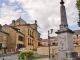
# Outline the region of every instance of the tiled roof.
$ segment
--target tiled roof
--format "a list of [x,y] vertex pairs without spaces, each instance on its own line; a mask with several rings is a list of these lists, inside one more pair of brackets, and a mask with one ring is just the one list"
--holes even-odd
[[11,28],[15,30],[15,31],[19,31],[20,29],[12,27],[13,26],[8,26]]
[[0,32],[4,33],[5,34],[9,35],[10,34],[2,30],[0,30]]
[[[50,37],[49,41],[50,40],[51,41],[57,41],[58,40],[57,36],[53,36],[55,37]],[[48,42],[48,40],[48,39],[41,39],[41,42]]]
[[11,26],[13,25],[11,24],[18,25],[23,25],[27,24],[21,17],[19,18],[15,21],[14,19],[10,25]]
[[57,40],[59,38],[56,36],[52,37],[50,37],[50,39],[54,39]]
[[74,30],[75,33],[73,34],[80,34],[80,30]]
[[0,31],[2,27],[2,26],[0,23]]
[[17,24],[22,25],[23,24],[27,24],[21,17],[15,21],[16,26]]
[[47,40],[49,39],[43,39],[40,41],[45,42],[49,41]]
[[12,27],[13,26],[8,26],[13,29],[17,32],[18,32],[24,35],[22,32],[20,32],[20,29]]

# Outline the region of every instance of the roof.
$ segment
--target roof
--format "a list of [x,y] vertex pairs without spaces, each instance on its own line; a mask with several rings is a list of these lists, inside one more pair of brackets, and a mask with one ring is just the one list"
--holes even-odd
[[48,42],[49,40],[52,41],[57,41],[55,38],[54,40],[48,39],[50,40],[46,39],[42,39],[41,42]]
[[2,26],[0,23],[0,31],[2,27]]
[[75,33],[73,34],[80,34],[80,30],[74,30]]
[[53,36],[55,37],[50,37],[50,39],[54,39],[57,40],[58,38],[58,36]]
[[47,40],[49,39],[43,39],[40,41],[45,42],[49,41]]
[[0,32],[4,33],[5,34],[9,35],[10,34],[2,30],[0,30]]
[[16,26],[17,24],[22,25],[23,24],[27,24],[21,17],[15,21]]
[[24,35],[22,32],[20,32],[20,29],[12,27],[13,26],[8,26],[17,32],[19,32],[20,33]]

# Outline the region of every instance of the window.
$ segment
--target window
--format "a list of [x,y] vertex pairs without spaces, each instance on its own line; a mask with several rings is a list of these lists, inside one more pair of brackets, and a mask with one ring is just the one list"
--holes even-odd
[[18,40],[21,41],[23,41],[23,37],[22,36],[18,36]]
[[0,43],[0,51],[2,47],[2,43]]
[[28,36],[29,34],[29,28],[28,30]]
[[34,42],[32,39],[32,44],[33,46]]
[[28,46],[29,44],[29,37],[28,39]]
[[31,36],[31,32],[30,30],[30,34]]
[[30,40],[30,46],[31,44],[31,38]]

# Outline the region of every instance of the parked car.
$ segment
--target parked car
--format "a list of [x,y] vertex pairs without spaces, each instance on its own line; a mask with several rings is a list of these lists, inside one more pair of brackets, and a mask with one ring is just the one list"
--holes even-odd
[[19,50],[18,48],[18,52],[20,52],[24,50],[28,50],[25,48],[20,48]]

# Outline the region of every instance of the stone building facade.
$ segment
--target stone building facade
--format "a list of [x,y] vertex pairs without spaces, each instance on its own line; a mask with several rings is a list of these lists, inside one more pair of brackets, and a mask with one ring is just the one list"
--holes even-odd
[[57,36],[53,36],[55,37],[50,37],[50,39],[45,39],[41,39],[40,44],[43,46],[48,46],[48,41],[50,40],[50,45],[57,45]]
[[[8,25],[6,24],[2,26],[1,30],[9,34],[7,37],[7,41],[6,45],[7,43],[6,47],[7,47],[9,52],[17,52],[19,48],[24,47],[26,47],[28,49],[34,49],[32,50],[37,49],[38,45],[38,43],[40,40],[40,34],[37,30],[37,22],[35,19],[35,23],[31,24],[27,23],[20,17],[19,19],[15,20],[14,19],[10,25]],[[0,34],[0,36],[2,36],[2,34]],[[6,33],[6,35],[7,35],[7,34]],[[2,38],[3,37],[1,37],[1,38]]]
[[80,30],[74,30],[75,34],[74,32],[73,37],[74,44],[80,45]]
[[[6,53],[6,49],[4,48],[7,48],[7,43],[8,41],[7,40],[9,35],[10,34],[4,31],[0,30],[0,54],[2,54]],[[4,51],[4,49],[5,49],[5,50]],[[3,51],[3,52],[2,53],[2,51]]]

